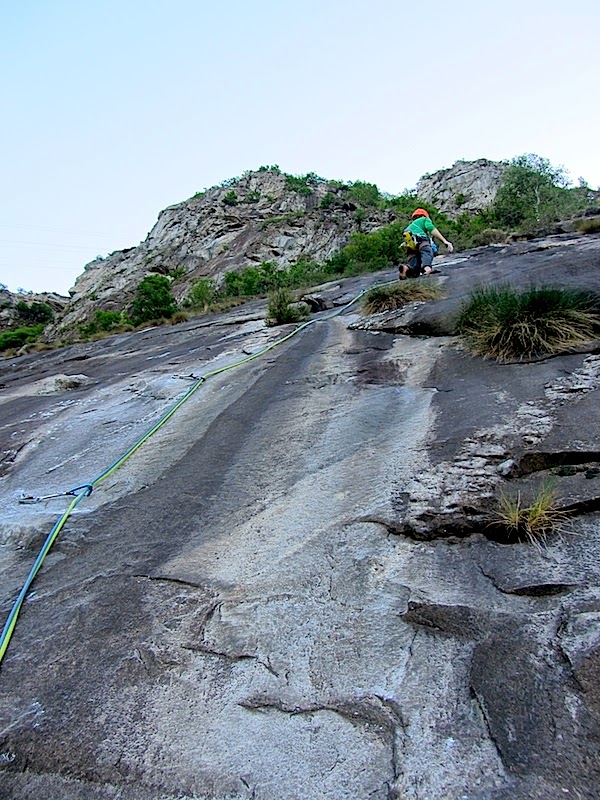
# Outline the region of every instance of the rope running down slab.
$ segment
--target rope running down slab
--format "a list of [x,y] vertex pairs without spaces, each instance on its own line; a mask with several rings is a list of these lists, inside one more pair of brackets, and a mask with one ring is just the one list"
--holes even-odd
[[[328,320],[341,314],[352,306],[367,292],[366,288],[345,305],[325,315],[305,322],[286,335],[255,353],[226,366],[210,371],[199,377],[184,395],[162,416],[158,422],[105,470],[90,482],[60,494],[37,498],[24,498],[21,502],[35,502],[53,497],[74,495],[74,498],[53,527],[46,539],[11,610],[0,637],[0,665],[4,657],[16,625],[19,613],[31,586],[53,544],[73,511],[103,481],[119,468],[173,416],[176,412],[198,389],[207,379],[250,362],[262,356],[274,348],[289,340],[311,325]],[[390,285],[396,281],[389,281],[376,286]]]

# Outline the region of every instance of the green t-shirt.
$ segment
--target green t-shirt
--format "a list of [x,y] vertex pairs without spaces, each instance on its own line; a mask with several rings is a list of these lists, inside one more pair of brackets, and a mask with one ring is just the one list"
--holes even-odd
[[405,230],[409,230],[414,235],[422,237],[429,238],[430,235],[435,228],[435,227],[430,218],[421,216],[412,221]]

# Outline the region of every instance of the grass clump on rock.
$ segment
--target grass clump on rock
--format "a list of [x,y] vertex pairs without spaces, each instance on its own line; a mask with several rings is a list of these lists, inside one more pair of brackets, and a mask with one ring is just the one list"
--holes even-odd
[[189,321],[190,315],[186,312],[181,310],[175,312],[169,321],[173,325],[177,325]]
[[548,535],[560,530],[568,513],[556,507],[557,493],[556,486],[547,481],[542,484],[529,504],[525,503],[520,493],[515,496],[502,494],[498,500],[497,507],[492,525],[503,533],[506,542],[529,542],[536,545],[543,545]]
[[474,247],[487,246],[491,244],[505,243],[507,240],[507,233],[501,229],[495,228],[485,228],[480,232],[475,234],[473,237],[472,243]]
[[574,227],[579,231],[585,234],[591,234],[600,232],[600,215],[598,216],[586,219],[580,219],[576,220]]
[[432,300],[440,298],[443,294],[439,284],[420,282],[400,282],[390,286],[375,287],[369,290],[365,296],[364,309],[369,314],[378,313],[395,310],[410,302]]
[[472,350],[485,358],[494,358],[500,361],[518,360],[555,354],[592,340],[600,334],[599,298],[592,293],[581,290],[549,287],[531,288],[522,290],[509,286],[494,286],[476,288],[460,310],[457,329]]
[[273,326],[298,322],[306,318],[310,315],[310,309],[307,304],[295,302],[287,288],[279,288],[269,295],[267,316],[265,321],[268,326]]

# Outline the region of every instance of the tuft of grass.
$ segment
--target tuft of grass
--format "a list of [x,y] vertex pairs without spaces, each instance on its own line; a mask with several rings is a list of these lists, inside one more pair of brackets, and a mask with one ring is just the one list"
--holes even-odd
[[486,228],[474,235],[472,243],[474,247],[486,246],[491,244],[504,243],[507,241],[507,233],[501,229],[493,228]]
[[363,306],[366,313],[372,314],[395,310],[410,302],[439,299],[443,293],[441,288],[438,284],[429,282],[412,281],[399,283],[390,286],[376,287],[368,291],[365,297]]
[[267,316],[265,322],[270,327],[283,324],[294,323],[306,318],[310,315],[310,308],[305,303],[295,303],[288,289],[286,288],[281,288],[276,290],[269,295],[268,308]]
[[457,328],[472,351],[484,357],[505,361],[555,354],[594,339],[600,334],[599,298],[589,291],[548,287],[520,290],[507,285],[476,288],[460,311]]
[[49,351],[55,349],[57,345],[43,342],[37,342],[24,346],[28,352],[44,352]]
[[559,531],[568,515],[566,512],[556,507],[557,491],[555,484],[545,480],[541,485],[533,499],[529,504],[525,504],[519,491],[515,497],[502,493],[497,502],[497,508],[494,514],[493,526],[500,529],[505,533],[506,541],[527,542],[540,546],[544,544],[549,534]]
[[176,325],[190,320],[190,315],[184,311],[178,311],[173,314],[169,321],[170,321],[171,325]]
[[575,221],[574,226],[577,230],[585,234],[600,233],[600,216],[589,218],[582,218]]

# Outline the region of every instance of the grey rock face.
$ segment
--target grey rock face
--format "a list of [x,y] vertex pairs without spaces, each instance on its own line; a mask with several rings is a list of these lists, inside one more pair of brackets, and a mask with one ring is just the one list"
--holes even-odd
[[419,180],[416,187],[417,195],[439,207],[444,213],[453,218],[466,211],[471,213],[480,211],[492,204],[502,180],[503,174],[507,167],[504,163],[495,162],[484,159],[469,162],[458,161],[449,169],[440,170]]
[[67,307],[70,299],[54,293],[13,293],[5,289],[0,289],[0,332],[9,329],[19,326],[26,326],[34,324],[25,320],[20,317],[17,307],[18,302],[23,302],[28,305],[37,304],[44,304],[50,307],[57,316],[64,312]]
[[[471,357],[454,337],[366,329],[359,306],[309,328],[255,360],[208,380],[130,460],[102,483],[69,520],[37,578],[0,671],[0,796],[7,798],[172,800],[408,798],[412,800],[595,797],[600,783],[598,675],[600,587],[600,457],[598,453],[600,358],[596,352],[573,353],[531,364],[500,365]],[[143,435],[185,392],[193,378],[257,352],[288,331],[264,327],[264,304],[257,302],[210,320],[139,332],[2,362],[0,449],[6,456],[0,487],[4,512],[0,537],[0,606],[6,616],[42,541],[67,501],[20,506],[21,492],[37,496],[89,482]],[[497,275],[526,284],[541,273],[596,288],[600,237],[552,240],[553,246],[474,251],[458,264],[440,259],[448,303],[458,305],[476,278],[493,281]],[[561,503],[573,509],[570,526],[540,547],[502,544],[490,535],[489,516],[499,490],[531,496],[544,476],[557,479]],[[369,283],[394,277],[389,273],[319,287],[324,306],[344,304]],[[511,458],[517,470],[507,477],[497,469]],[[575,474],[556,472],[557,463],[576,466]]]

